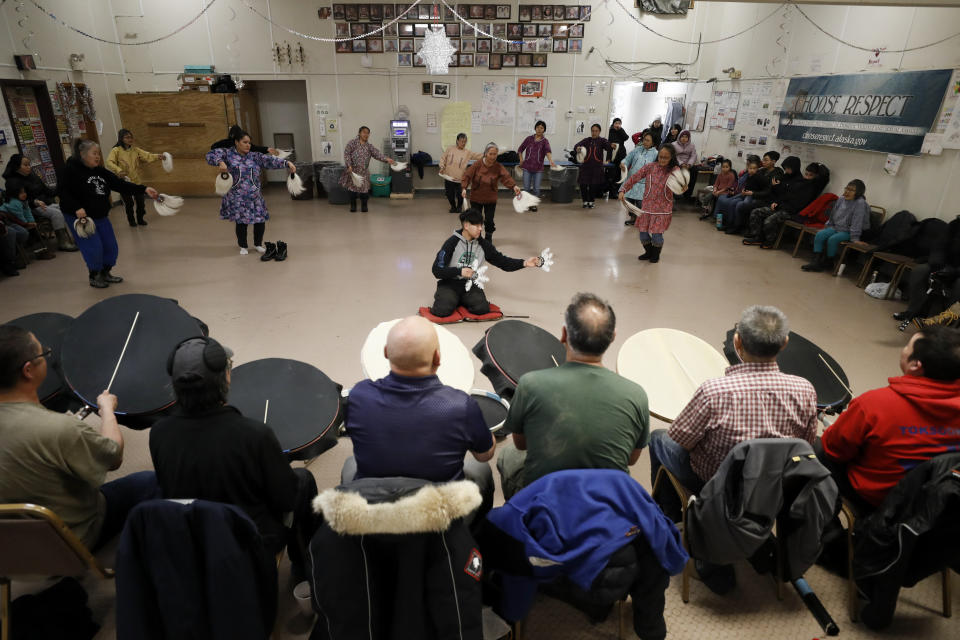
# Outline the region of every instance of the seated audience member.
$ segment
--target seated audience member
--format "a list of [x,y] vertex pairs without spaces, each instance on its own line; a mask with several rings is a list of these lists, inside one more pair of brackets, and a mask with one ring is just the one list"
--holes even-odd
[[700,203],[703,213],[700,219],[702,220],[714,215],[714,208],[719,197],[731,195],[735,192],[737,185],[737,175],[732,169],[732,161],[724,158],[721,162],[721,169],[715,180],[712,191],[707,191],[700,195]]
[[795,156],[787,156],[781,163],[781,168],[784,174],[781,182],[782,188],[787,189],[795,182],[802,179],[801,164],[799,157]]
[[[734,336],[734,347],[744,363],[727,367],[724,377],[708,380],[699,387],[690,401],[667,430],[660,429],[653,431],[650,438],[651,478],[653,483],[662,464],[687,488],[697,493],[717,470],[730,450],[742,441],[760,438],[799,438],[813,443],[816,435],[816,393],[810,381],[780,371],[776,361],[777,355],[787,346],[789,330],[786,317],[778,308],[766,306],[752,306],[743,311]],[[679,516],[679,504],[675,504],[676,512],[668,515]]]
[[[228,403],[233,352],[213,339],[197,337],[186,340],[176,347],[167,364],[177,401],[174,414],[161,420],[152,427],[149,440],[150,451],[163,499],[200,499],[233,505],[242,509],[255,523],[264,541],[264,551],[272,556],[287,548],[294,576],[304,579],[306,549],[315,527],[311,501],[318,494],[315,480],[307,468],[292,469],[284,455],[274,432],[262,422],[245,417]],[[284,523],[287,512],[294,512],[289,529]]]
[[477,515],[481,518],[492,506],[494,486],[489,460],[494,456],[496,444],[477,403],[466,393],[443,384],[436,375],[440,362],[439,341],[435,327],[425,318],[415,316],[402,319],[388,333],[384,354],[390,363],[390,374],[378,380],[362,380],[350,392],[345,429],[352,440],[354,455],[345,462],[342,473],[342,482],[371,477],[407,477],[439,482],[467,479],[477,483],[484,501]]
[[5,202],[0,206],[0,215],[10,228],[14,228],[19,244],[25,247],[32,242],[33,245],[40,248],[34,255],[39,259],[51,259],[56,256],[49,251],[38,230],[36,221],[26,201],[27,196],[25,184],[20,179],[12,178],[6,182]]
[[881,504],[889,491],[915,466],[942,453],[955,452],[960,448],[960,330],[936,326],[923,329],[912,336],[900,354],[900,368],[904,375],[888,379],[889,386],[869,391],[853,399],[847,408],[824,433],[816,448],[818,456],[837,481],[841,494],[863,509],[870,510]]
[[820,195],[826,182],[824,176],[829,174],[825,167],[817,163],[811,163],[803,173],[803,178],[790,182],[780,198],[767,207],[751,212],[752,226],[748,231],[746,244],[758,244],[765,249],[771,249],[783,223],[787,220],[801,220],[797,215]]
[[649,435],[649,417],[646,393],[639,385],[603,367],[602,356],[614,339],[616,318],[611,306],[593,294],[578,293],[567,308],[560,340],[566,347],[566,361],[559,367],[531,372],[521,376],[503,428],[513,434],[513,444],[503,446],[497,464],[504,496],[507,500],[526,485],[552,472],[567,469],[618,469],[625,472],[637,461]]
[[104,484],[105,474],[120,467],[123,457],[124,440],[115,416],[117,397],[105,391],[97,399],[101,424],[99,431],[74,416],[51,411],[41,406],[37,393],[48,372],[47,358],[52,354],[31,333],[18,326],[0,326],[0,473],[0,503],[34,503],[53,510],[86,546],[95,550],[120,533],[130,510],[140,502],[157,496],[157,479],[152,471],[134,473]]
[[24,184],[27,194],[26,204],[30,207],[35,217],[45,218],[49,220],[57,238],[60,251],[77,251],[78,249],[74,243],[65,223],[64,217],[56,201],[56,194],[55,190],[47,186],[39,174],[34,172],[29,158],[21,154],[13,154],[3,172],[3,177],[5,181],[18,180]]
[[661,143],[660,147],[670,144],[671,145],[678,140],[681,133],[682,127],[680,124],[673,124],[670,128],[667,134]]
[[19,276],[19,272],[16,266],[17,253],[16,249],[17,243],[17,235],[13,230],[9,229],[3,221],[0,221],[0,272],[5,276],[10,277]]
[[766,185],[766,179],[760,171],[761,159],[754,155],[747,157],[746,172],[741,178],[741,187],[734,195],[722,196],[718,198],[715,211],[722,225],[717,230],[733,229],[736,222],[735,217],[737,208],[747,197],[757,190],[762,190]]
[[[909,303],[906,310],[893,314],[894,319],[901,321],[900,329],[904,330],[913,319],[918,328],[932,324],[941,324],[957,321],[960,317],[957,313],[960,309],[952,309],[960,300],[960,215],[949,223],[947,236],[940,250],[931,253],[926,263],[916,265],[911,269],[906,288]],[[930,297],[934,292],[943,294],[947,310],[942,314],[928,318],[920,318],[927,310]]]
[[[759,172],[765,180],[763,186],[756,188],[750,193],[745,195],[744,199],[739,203],[734,211],[732,221],[736,224],[725,231],[730,234],[740,233],[746,228],[749,220],[750,213],[753,209],[766,206],[781,196],[783,191],[780,186],[783,176],[783,170],[775,166],[780,156],[777,151],[768,151],[763,155]],[[772,183],[775,177],[778,184]]]
[[870,208],[865,198],[865,185],[860,179],[854,179],[846,186],[842,197],[834,202],[824,229],[820,230],[814,238],[813,259],[807,264],[801,267],[804,271],[819,272],[829,267],[831,260],[836,257],[841,242],[849,241],[855,244],[861,244],[860,236],[864,227],[869,228]]

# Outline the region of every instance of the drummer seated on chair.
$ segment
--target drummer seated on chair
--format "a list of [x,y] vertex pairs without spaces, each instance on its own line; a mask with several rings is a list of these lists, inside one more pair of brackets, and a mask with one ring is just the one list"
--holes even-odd
[[504,426],[505,430],[512,433],[512,443],[503,447],[497,463],[504,495],[508,500],[523,487],[552,472],[569,469],[616,469],[627,472],[629,466],[636,463],[649,438],[649,416],[647,396],[642,387],[604,367],[602,361],[603,354],[615,338],[615,315],[610,305],[593,294],[578,293],[567,308],[561,338],[566,350],[565,362],[558,367],[530,372],[520,378]]
[[346,430],[353,443],[354,456],[347,459],[342,470],[342,482],[371,477],[405,477],[444,482],[467,478],[479,486],[483,502],[470,520],[479,522],[492,505],[494,486],[489,460],[494,456],[496,445],[476,401],[464,392],[441,383],[436,373],[440,365],[439,341],[435,327],[425,318],[413,316],[402,320],[390,329],[383,355],[390,361],[390,372],[384,379],[360,381],[350,392],[346,415]]
[[482,288],[473,285],[468,292],[465,285],[476,274],[472,266],[476,261],[478,269],[485,261],[505,271],[515,271],[527,267],[537,267],[540,263],[536,256],[524,260],[506,257],[497,250],[491,242],[481,236],[483,229],[483,214],[472,208],[460,214],[462,228],[449,237],[438,252],[432,268],[432,273],[438,280],[434,303],[430,311],[435,316],[442,318],[449,316],[462,304],[473,315],[483,315],[490,312],[490,307]]
[[38,390],[47,375],[47,359],[52,352],[42,346],[33,334],[19,327],[0,325],[0,503],[32,503],[52,509],[88,548],[95,550],[120,533],[130,510],[140,502],[157,496],[157,480],[153,471],[133,473],[104,484],[106,472],[118,469],[123,461],[124,440],[115,416],[117,397],[105,391],[98,398],[101,423],[99,430],[73,416],[47,410],[39,403]]
[[900,365],[903,376],[888,378],[889,386],[869,391],[853,399],[847,408],[825,432],[815,447],[818,457],[834,476],[842,496],[850,500],[861,513],[868,513],[881,504],[889,491],[914,467],[941,454],[960,450],[960,330],[933,325],[915,333],[901,352]]
[[[160,420],[151,429],[149,447],[163,499],[201,499],[234,505],[244,510],[255,523],[264,540],[265,552],[274,557],[286,546],[295,578],[305,580],[306,550],[315,528],[310,501],[317,495],[316,480],[306,468],[291,468],[273,431],[261,421],[245,417],[234,407],[227,405],[229,393],[233,352],[212,338],[199,337],[186,340],[175,348],[167,363],[177,401],[173,415]],[[286,527],[285,518],[290,511],[293,515],[292,523]]]
[[[651,486],[661,466],[665,466],[685,488],[696,494],[718,469],[730,450],[741,441],[762,438],[800,438],[812,444],[816,435],[817,406],[815,388],[804,378],[782,373],[776,362],[777,355],[787,346],[789,330],[786,316],[776,307],[754,305],[743,311],[734,336],[734,346],[743,363],[726,368],[724,377],[707,380],[698,387],[690,401],[667,430],[657,429],[650,436]],[[680,505],[674,494],[666,491],[659,499],[667,515],[679,521]]]

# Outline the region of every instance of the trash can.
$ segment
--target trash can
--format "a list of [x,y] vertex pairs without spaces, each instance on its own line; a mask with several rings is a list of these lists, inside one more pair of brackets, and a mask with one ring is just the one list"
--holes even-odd
[[312,200],[314,197],[314,170],[312,162],[295,162],[297,176],[298,174],[305,190],[301,195],[297,196],[290,195],[293,200]]
[[568,203],[572,202],[577,191],[577,185],[578,167],[574,166],[565,167],[563,171],[549,171],[550,177],[550,194],[551,202],[558,203]]
[[326,197],[328,193],[321,180],[321,173],[324,167],[331,166],[336,166],[339,164],[334,161],[318,161],[313,163],[313,174],[316,182],[317,198]]
[[335,164],[326,166],[321,169],[319,180],[323,186],[328,196],[328,202],[331,204],[348,204],[350,201],[349,192],[339,185],[339,180],[346,167],[341,164]]
[[372,195],[375,197],[389,197],[391,190],[391,178],[392,177],[380,174],[372,174],[371,179]]

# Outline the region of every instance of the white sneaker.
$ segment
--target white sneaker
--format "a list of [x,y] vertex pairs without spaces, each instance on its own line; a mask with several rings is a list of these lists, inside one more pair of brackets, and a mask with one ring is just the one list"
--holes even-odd
[[240,248],[240,255],[248,255],[248,253],[249,253],[247,248]]
[[259,246],[255,246],[256,251],[257,251],[262,254],[266,252],[266,250],[265,246],[261,246],[263,245]]

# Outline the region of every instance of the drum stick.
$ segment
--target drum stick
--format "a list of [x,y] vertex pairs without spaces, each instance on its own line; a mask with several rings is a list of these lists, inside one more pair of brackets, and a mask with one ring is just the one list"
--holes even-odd
[[267,421],[268,412],[269,408],[269,399],[267,399],[265,403],[265,409],[264,413],[263,422],[266,423]]
[[850,395],[852,399],[853,396],[854,398],[854,394],[850,388],[840,377],[825,359],[822,354],[817,354],[821,360],[827,367],[837,380]]
[[559,365],[555,357],[551,354],[551,358],[553,362],[556,367],[559,367]]
[[109,392],[116,376],[120,365],[123,359],[126,350],[139,317],[140,312],[138,310],[135,315],[117,363],[107,387],[105,391]]

